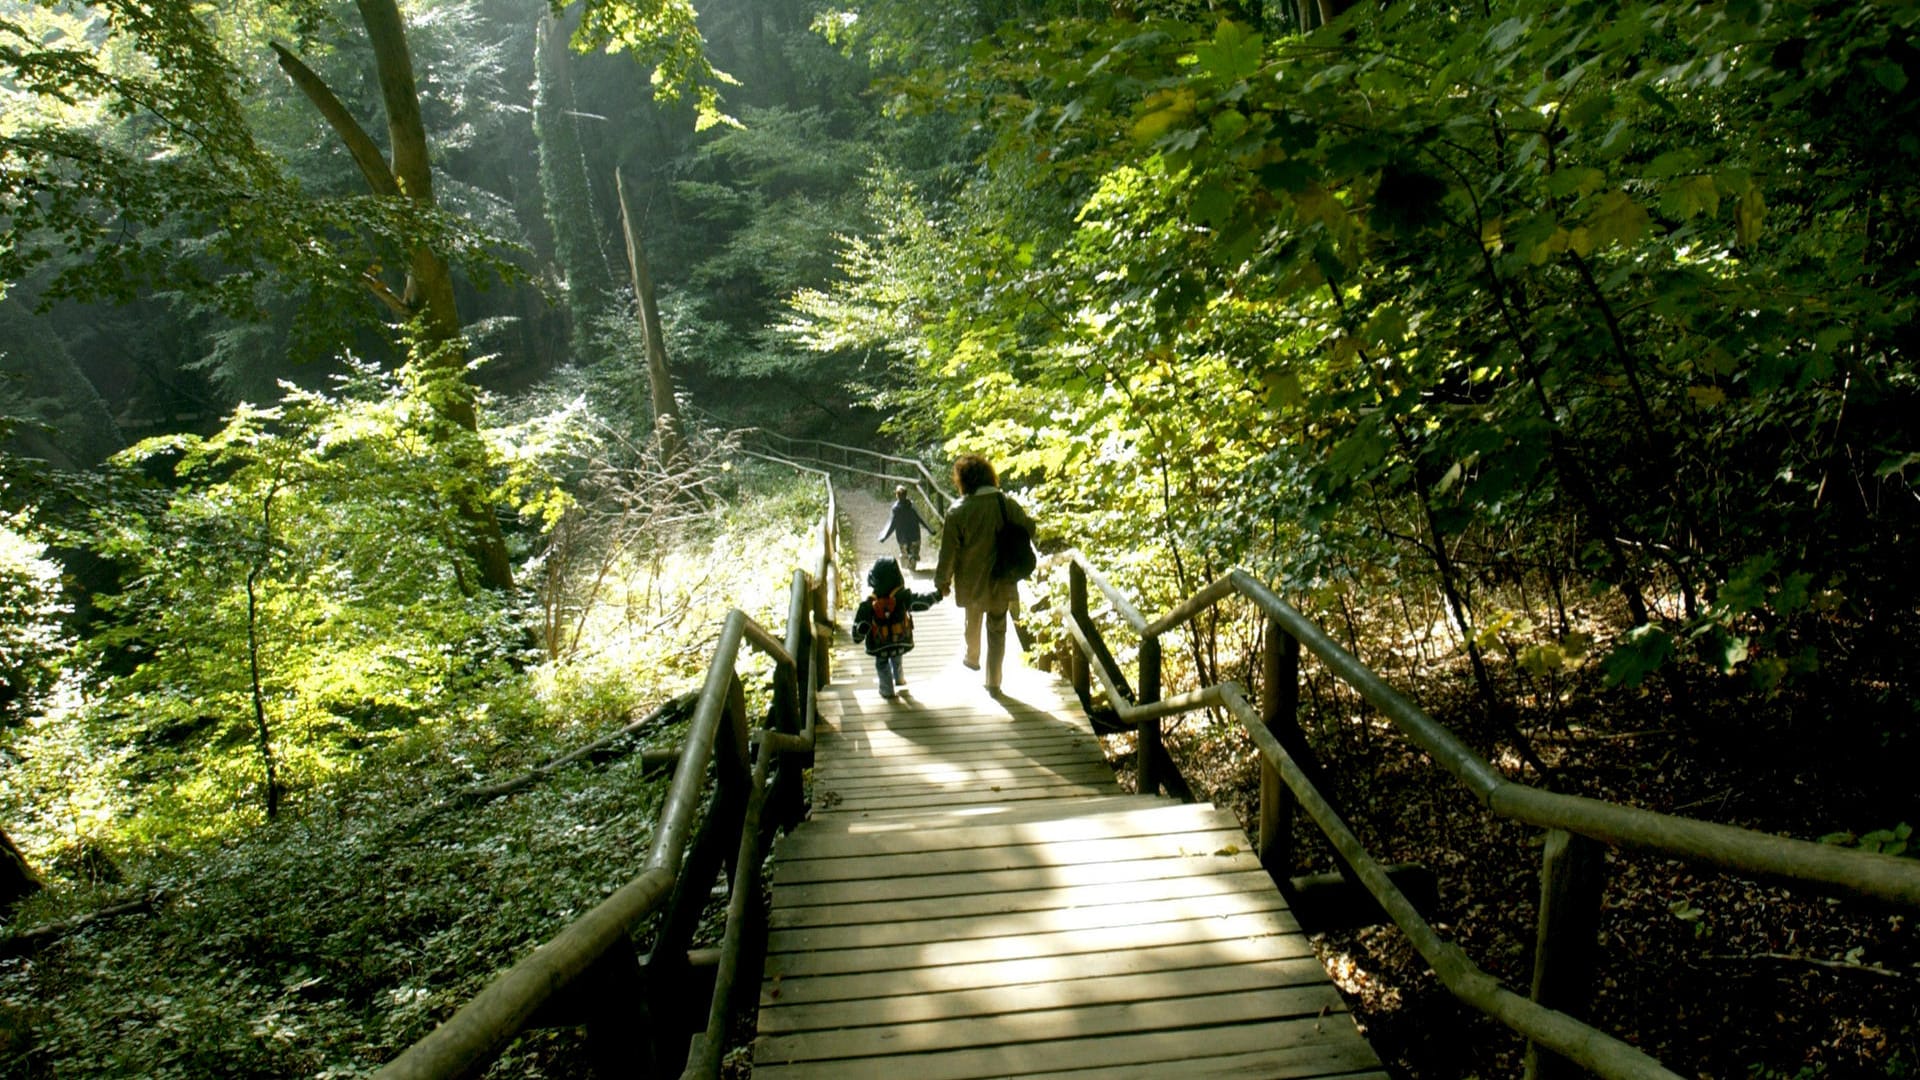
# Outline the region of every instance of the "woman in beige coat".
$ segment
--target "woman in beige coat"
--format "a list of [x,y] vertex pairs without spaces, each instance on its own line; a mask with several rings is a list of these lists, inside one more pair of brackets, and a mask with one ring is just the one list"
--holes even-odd
[[999,491],[994,467],[981,455],[967,453],[953,463],[953,480],[962,497],[945,518],[934,584],[943,598],[951,594],[964,613],[966,653],[963,663],[970,669],[979,670],[982,624],[987,634],[985,684],[990,693],[1000,690],[1009,613],[1018,611],[1017,583],[992,579],[996,535],[1003,521],[1012,521],[1033,534],[1034,524],[1025,509]]

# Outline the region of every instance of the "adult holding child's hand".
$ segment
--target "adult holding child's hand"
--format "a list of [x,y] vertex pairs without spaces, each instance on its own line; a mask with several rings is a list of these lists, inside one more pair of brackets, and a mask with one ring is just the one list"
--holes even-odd
[[1025,509],[998,489],[995,468],[980,454],[965,454],[953,464],[953,481],[961,496],[945,518],[934,584],[943,597],[951,594],[964,613],[966,655],[963,662],[969,669],[981,669],[981,632],[984,624],[986,635],[985,684],[989,692],[997,692],[1001,686],[1009,614],[1019,611],[1018,579],[1026,574],[995,573],[1001,527],[1014,524],[1031,538],[1035,524]]

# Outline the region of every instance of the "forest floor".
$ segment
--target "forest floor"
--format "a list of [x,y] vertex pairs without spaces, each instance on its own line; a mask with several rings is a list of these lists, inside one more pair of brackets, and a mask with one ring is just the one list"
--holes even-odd
[[[1903,914],[1637,854],[1608,852],[1596,1001],[1580,1017],[1641,1049],[1685,1077],[1767,1080],[1920,1076],[1920,940]],[[1811,732],[1767,730],[1725,703],[1717,716],[1681,728],[1649,698],[1533,733],[1530,741],[1552,771],[1546,788],[1781,834],[1811,837],[1831,832],[1852,806],[1869,816],[1911,799],[1910,781],[1893,796],[1857,762],[1805,752]],[[1523,996],[1531,983],[1541,832],[1495,818],[1376,715],[1336,705],[1346,716],[1315,733],[1338,802],[1356,831],[1383,862],[1418,862],[1440,879],[1435,928],[1476,963]],[[1392,924],[1318,934],[1315,945],[1364,1029],[1394,1073],[1414,1080],[1520,1076],[1524,1041],[1449,995]],[[1185,775],[1202,797],[1233,808],[1245,825],[1258,819],[1258,762],[1240,733],[1198,721],[1168,733]],[[1444,677],[1421,684],[1417,697],[1443,722],[1473,713],[1470,687]],[[1298,814],[1295,873],[1333,869],[1330,850]],[[1509,754],[1489,754],[1513,780],[1542,784]],[[1131,736],[1115,739],[1115,766],[1125,769]]]

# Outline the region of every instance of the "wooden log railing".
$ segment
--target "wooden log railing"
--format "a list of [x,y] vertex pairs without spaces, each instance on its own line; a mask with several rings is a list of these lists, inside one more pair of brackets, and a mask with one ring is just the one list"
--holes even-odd
[[822,440],[794,438],[757,428],[737,429],[745,437],[759,440],[774,456],[748,451],[749,455],[792,464],[804,463],[811,466],[879,480],[908,487],[917,496],[936,528],[944,521],[943,486],[921,460]]
[[[761,936],[756,932],[761,868],[772,825],[797,819],[803,808],[800,774],[812,754],[817,689],[828,681],[834,612],[838,604],[837,499],[827,473],[788,462],[821,476],[826,495],[815,566],[793,573],[784,639],[777,638],[737,608],[725,617],[647,857],[635,878],[494,980],[448,1019],[376,1073],[379,1080],[440,1080],[477,1075],[523,1030],[543,1026],[585,1026],[590,1054],[604,1075],[680,1073],[689,1078],[717,1077],[739,974]],[[722,865],[731,879],[726,928],[703,1018],[688,989],[695,984],[691,941]],[[765,727],[751,731],[738,665],[745,646],[772,658],[775,666],[771,709]],[[638,925],[658,915],[652,950],[642,961],[630,937]]]
[[[1544,791],[1508,780],[1448,730],[1334,642],[1325,632],[1245,571],[1232,570],[1157,620],[1149,621],[1077,551],[1067,558],[1070,612],[1065,626],[1079,648],[1073,678],[1083,693],[1097,677],[1122,722],[1137,729],[1142,792],[1169,767],[1158,727],[1163,718],[1199,708],[1221,709],[1236,719],[1261,751],[1262,777],[1257,843],[1264,866],[1281,881],[1289,869],[1292,812],[1303,809],[1329,840],[1347,877],[1365,887],[1452,993],[1528,1039],[1527,1074],[1532,1077],[1571,1075],[1569,1064],[1606,1078],[1675,1078],[1676,1074],[1630,1045],[1570,1016],[1590,1001],[1595,930],[1603,881],[1604,846],[1641,851],[1745,876],[1767,878],[1907,908],[1920,908],[1920,862],[1782,837],[1598,800]],[[1299,654],[1303,647],[1377,709],[1490,811],[1546,830],[1533,978],[1529,997],[1507,989],[1436,932],[1335,811],[1299,758],[1307,740],[1297,721]],[[1230,596],[1250,601],[1267,620],[1261,709],[1253,707],[1238,684],[1228,682],[1161,698],[1161,639]],[[1092,618],[1087,602],[1089,582],[1107,597],[1112,614],[1138,636],[1139,693],[1130,690]]]

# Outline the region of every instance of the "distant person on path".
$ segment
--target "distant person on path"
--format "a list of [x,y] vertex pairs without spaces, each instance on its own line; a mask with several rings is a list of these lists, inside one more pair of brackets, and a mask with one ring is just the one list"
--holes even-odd
[[911,612],[928,608],[943,598],[939,592],[915,593],[908,589],[898,565],[892,557],[879,557],[867,574],[871,592],[857,608],[852,625],[852,640],[865,643],[867,653],[874,658],[881,697],[891,700],[897,696],[896,688],[906,685],[903,668],[903,656],[914,647]]
[[908,498],[907,486],[901,485],[895,487],[895,500],[891,507],[891,515],[886,529],[877,540],[882,543],[890,537],[896,538],[899,547],[901,561],[907,570],[917,570],[921,543],[921,536],[925,524]]
[[994,579],[996,536],[1003,523],[1014,522],[1033,534],[1034,524],[1027,511],[997,488],[997,475],[992,465],[979,454],[966,454],[953,463],[953,480],[961,496],[944,520],[934,584],[942,597],[952,594],[965,615],[965,667],[979,671],[982,624],[986,631],[986,668],[984,680],[988,692],[997,693],[1001,686],[1009,613],[1017,613],[1019,600],[1017,582]]

